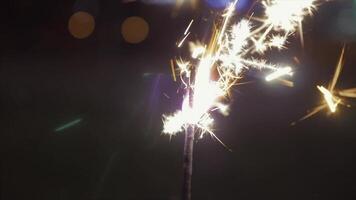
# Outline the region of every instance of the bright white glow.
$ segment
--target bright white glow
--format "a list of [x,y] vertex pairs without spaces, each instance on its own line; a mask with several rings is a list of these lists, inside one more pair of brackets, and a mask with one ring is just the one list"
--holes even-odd
[[224,115],[225,116],[227,116],[229,113],[229,105],[224,104],[220,103],[216,103],[217,110],[218,108],[220,112],[220,113]]
[[176,61],[182,75],[184,72],[185,76],[190,77],[190,62],[186,61],[184,61],[181,59]]
[[334,100],[335,98],[330,91],[325,88],[326,87],[321,86],[317,86],[317,87],[323,95],[326,102],[329,108],[332,113],[336,112],[337,105],[340,103],[340,100],[337,100],[335,103]]
[[[181,110],[170,116],[164,116],[164,125],[163,132],[172,135],[176,134],[184,130],[187,126],[192,125],[197,127],[201,132],[201,136],[208,133],[216,138],[212,130],[212,126],[214,122],[210,112],[218,110],[227,115],[228,106],[220,102],[229,94],[231,88],[243,76],[245,71],[253,68],[265,71],[270,71],[270,73],[266,78],[267,81],[272,81],[286,75],[292,76],[292,67],[286,67],[281,68],[276,64],[270,63],[263,56],[265,52],[273,48],[282,49],[286,48],[287,39],[300,25],[305,16],[310,15],[312,10],[315,9],[315,0],[262,0],[265,10],[265,14],[262,19],[254,23],[248,19],[242,19],[235,23],[231,23],[235,9],[238,0],[236,0],[229,5],[214,28],[211,40],[205,45],[198,43],[190,43],[191,57],[193,58],[190,62],[176,61],[181,71],[181,79],[186,88],[191,89],[191,98],[186,93]],[[181,46],[188,37],[190,24],[185,32],[185,36],[179,46]],[[218,76],[213,78],[213,73],[218,73]],[[189,99],[193,101],[189,107]]]
[[312,10],[315,9],[315,4],[316,0],[264,0],[263,3],[265,7],[265,13],[267,17],[267,22],[273,25],[275,29],[282,29],[288,32],[294,32],[297,28],[299,26],[299,22],[302,21],[305,16],[312,14]]
[[285,49],[286,37],[279,35],[273,35],[269,42],[269,46],[272,47],[274,47],[280,50],[283,49]]
[[197,59],[197,58],[205,53],[206,49],[203,45],[198,42],[196,43],[190,42],[189,44],[192,58]]
[[271,81],[281,77],[282,76],[287,75],[291,76],[293,75],[292,70],[292,68],[290,67],[283,67],[285,68],[280,68],[278,69],[274,72],[267,76],[265,77],[266,81]]

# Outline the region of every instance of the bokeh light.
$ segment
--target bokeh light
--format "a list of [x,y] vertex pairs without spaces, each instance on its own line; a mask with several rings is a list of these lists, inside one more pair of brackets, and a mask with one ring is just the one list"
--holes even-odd
[[[227,7],[232,1],[230,0],[203,0],[211,7],[217,9],[223,9]],[[248,3],[252,0],[239,0],[239,1],[236,6],[237,11],[242,10],[243,10],[247,7]]]
[[141,42],[145,40],[147,38],[149,31],[149,25],[143,18],[136,16],[131,16],[133,17],[129,17],[122,23],[121,30],[122,35],[125,41],[132,44],[136,44]]
[[78,39],[83,39],[89,37],[93,32],[95,28],[95,22],[94,17],[90,14],[86,12],[82,11],[78,11],[71,16],[68,23],[68,29],[72,36]]
[[177,0],[141,0],[142,3],[156,5],[173,5],[177,3]]

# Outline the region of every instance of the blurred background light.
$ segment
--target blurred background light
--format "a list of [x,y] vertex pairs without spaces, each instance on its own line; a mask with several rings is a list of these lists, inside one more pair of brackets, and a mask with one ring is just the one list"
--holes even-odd
[[[203,0],[212,8],[219,9],[223,9],[227,7],[232,1],[230,0]],[[239,0],[236,6],[238,11],[246,9],[248,5],[251,0]]]
[[172,5],[176,4],[177,0],[142,0],[140,1],[146,4],[162,5]]
[[83,39],[89,37],[93,32],[95,28],[95,22],[94,17],[90,14],[86,12],[82,11],[78,11],[71,16],[68,23],[68,29],[72,36],[78,39]]
[[136,44],[141,42],[145,40],[147,38],[149,31],[149,24],[142,18],[137,16],[133,16],[125,19],[123,23],[122,22],[121,31],[122,35],[125,41],[132,44]]
[[[175,5],[179,7],[180,6],[185,3],[190,3],[194,8],[198,3],[198,1],[196,0],[141,0],[141,2],[146,4],[161,5]],[[233,0],[203,0],[203,2],[213,9],[223,9],[227,7],[232,1]],[[239,0],[238,4],[237,5],[237,10],[242,10],[246,9],[249,3],[253,1],[251,0]],[[125,0],[125,2],[132,2],[137,0]]]

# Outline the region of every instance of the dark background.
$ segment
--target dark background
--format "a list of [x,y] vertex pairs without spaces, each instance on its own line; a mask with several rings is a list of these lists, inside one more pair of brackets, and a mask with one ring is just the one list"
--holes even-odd
[[[191,19],[210,16],[210,10],[218,12],[202,1],[194,11],[185,5],[175,18],[171,16],[174,5],[147,4],[136,2],[122,4],[120,0],[81,0],[43,1],[15,0],[2,4],[0,42],[1,55],[0,84],[1,107],[0,111],[1,179],[1,199],[54,200],[90,199],[111,200],[179,200],[181,186],[183,134],[170,138],[161,134],[162,125],[161,116],[177,109],[180,98],[176,93],[179,84],[172,81],[168,59],[180,54],[174,45]],[[294,76],[295,88],[289,88],[276,84],[267,84],[255,75],[246,77],[255,83],[234,88],[230,117],[217,116],[216,133],[234,152],[230,152],[209,136],[196,142],[194,156],[193,199],[256,200],[264,199],[287,200],[330,199],[341,200],[356,199],[356,109],[342,107],[332,116],[323,112],[295,126],[289,126],[292,122],[304,115],[307,110],[319,104],[322,98],[315,88],[316,84],[327,84],[331,78],[343,44],[347,43],[345,67],[337,87],[342,88],[356,87],[356,45],[356,3],[350,0],[336,0],[322,5],[312,18],[307,19],[305,25],[305,49],[301,48],[297,39],[292,40],[292,48],[274,57],[276,61],[289,61],[295,54],[301,61]],[[132,45],[125,43],[120,33],[120,27],[123,19],[135,15],[143,17],[150,24],[150,31],[146,40],[140,44]],[[92,36],[82,40],[73,38],[67,30],[69,16],[80,9],[89,12],[95,17],[96,26]],[[198,19],[194,29],[197,38],[209,30],[209,23]],[[63,131],[55,131],[59,126],[80,118],[80,123]],[[238,14],[246,12],[251,1]],[[356,106],[356,101],[350,101],[350,105]],[[167,99],[164,93],[172,98]]]

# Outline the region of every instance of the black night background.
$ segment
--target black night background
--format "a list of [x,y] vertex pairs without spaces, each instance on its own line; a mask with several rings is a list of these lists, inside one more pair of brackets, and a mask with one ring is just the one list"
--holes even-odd
[[[197,39],[210,31],[209,16],[222,10],[209,1],[200,1],[195,9],[187,4],[175,11],[175,1],[72,0],[52,1],[13,0],[1,4],[0,59],[0,106],[1,194],[2,200],[159,200],[180,200],[182,176],[182,157],[184,134],[179,134],[171,138],[162,134],[162,114],[172,112],[178,108],[181,97],[176,92],[180,84],[172,80],[170,59],[180,54],[175,44],[191,19],[198,19],[193,31]],[[193,200],[259,200],[263,199],[286,200],[350,200],[356,198],[356,100],[350,99],[351,108],[342,107],[333,115],[323,112],[294,126],[289,125],[322,100],[315,86],[319,84],[327,84],[333,75],[343,44],[346,44],[345,65],[338,84],[339,88],[356,87],[356,0],[335,0],[322,4],[312,18],[308,17],[304,25],[305,48],[301,48],[298,37],[291,40],[290,48],[277,59],[285,61],[295,56],[300,60],[293,78],[296,87],[291,88],[278,84],[265,82],[256,74],[249,74],[245,80],[254,82],[234,88],[231,112],[228,117],[216,116],[216,135],[234,151],[229,151],[214,139],[208,136],[196,141],[194,153]],[[122,34],[122,23],[130,16],[139,16],[148,23],[149,31],[144,40],[134,44],[127,43]],[[70,30],[68,25],[72,15],[81,11],[88,13],[95,19],[95,26],[89,36],[81,39],[74,36],[77,29]],[[238,15],[245,14],[254,1],[241,0],[245,4],[238,9]]]

